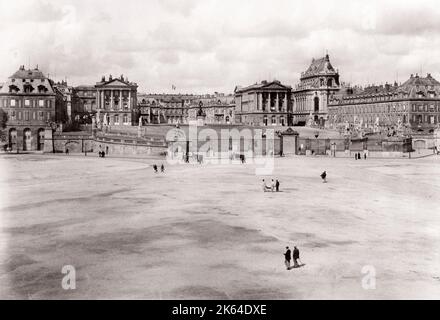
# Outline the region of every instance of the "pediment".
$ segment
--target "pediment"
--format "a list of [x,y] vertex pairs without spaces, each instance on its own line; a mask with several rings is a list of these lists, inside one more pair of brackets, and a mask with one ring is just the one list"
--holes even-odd
[[129,85],[125,82],[124,82],[119,79],[115,79],[111,81],[106,83],[102,84],[103,87],[129,87]]
[[291,88],[278,83],[270,83],[262,87],[262,89],[279,90],[287,90]]

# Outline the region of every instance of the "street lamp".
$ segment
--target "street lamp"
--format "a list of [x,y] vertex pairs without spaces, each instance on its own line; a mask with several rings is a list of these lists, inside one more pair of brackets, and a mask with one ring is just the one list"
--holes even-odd
[[317,154],[319,154],[319,143],[318,139],[319,135],[319,131],[315,131],[315,134],[314,135],[316,139],[317,143]]
[[55,153],[54,138],[54,133],[57,127],[57,126],[56,122],[49,120],[47,121],[47,125],[51,128],[52,132],[52,147],[53,153]]

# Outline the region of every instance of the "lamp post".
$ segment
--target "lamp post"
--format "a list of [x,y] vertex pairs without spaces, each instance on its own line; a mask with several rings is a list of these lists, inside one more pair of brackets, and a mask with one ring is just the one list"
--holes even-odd
[[52,121],[53,120],[48,120],[47,123],[47,125],[51,128],[52,132],[52,152],[55,153],[54,138],[54,133],[57,127],[57,126],[56,122]]
[[314,135],[316,139],[317,143],[317,154],[319,154],[319,143],[318,139],[319,135],[319,131],[316,131]]

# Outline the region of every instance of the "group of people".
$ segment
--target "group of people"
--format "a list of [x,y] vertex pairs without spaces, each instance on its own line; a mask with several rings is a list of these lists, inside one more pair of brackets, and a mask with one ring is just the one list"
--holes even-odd
[[[360,152],[356,153],[355,154],[355,160],[361,160],[362,157],[361,156]],[[364,158],[366,161],[367,157],[367,155],[365,152],[364,154]]]
[[274,179],[271,179],[271,183],[268,187],[268,185],[266,185],[265,179],[262,180],[263,191],[266,192],[275,192],[273,191],[279,192],[280,183],[278,179],[277,178],[274,182]]
[[[295,245],[292,253],[290,249],[287,245],[286,250],[285,254],[284,252],[285,259],[285,263],[287,270],[290,270],[291,269],[291,265],[290,265],[292,258],[294,263],[293,268],[297,268],[304,265],[300,259],[300,254],[299,250]],[[297,262],[299,261],[300,263]]]
[[[155,163],[153,166],[153,168],[156,174],[157,172],[158,174],[158,167]],[[165,172],[165,168],[163,164],[162,163],[160,168],[162,173],[163,173]]]

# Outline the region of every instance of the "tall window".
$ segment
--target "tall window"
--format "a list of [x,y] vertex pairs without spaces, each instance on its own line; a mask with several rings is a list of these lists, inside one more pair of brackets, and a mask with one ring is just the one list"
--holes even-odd
[[115,125],[119,125],[119,115],[115,115],[114,117],[114,121]]
[[272,116],[271,121],[272,125],[276,125],[276,116]]
[[319,112],[319,97],[315,97],[314,100],[314,110],[315,112]]
[[25,121],[29,121],[29,111],[25,111],[24,114],[24,119]]
[[39,100],[39,107],[44,107],[44,100]]
[[30,100],[29,99],[25,99],[24,104],[27,108],[28,107],[30,106]]
[[44,117],[44,115],[43,111],[39,111],[38,114],[38,120],[42,121]]
[[10,106],[13,107],[17,106],[16,105],[16,100],[11,100],[10,102]]
[[124,113],[123,120],[124,124],[128,124],[128,116],[125,114]]

